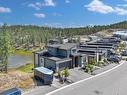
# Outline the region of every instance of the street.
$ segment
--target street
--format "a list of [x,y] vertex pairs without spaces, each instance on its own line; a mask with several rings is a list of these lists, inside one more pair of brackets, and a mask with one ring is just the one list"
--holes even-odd
[[119,67],[109,72],[102,75],[88,80],[68,87],[60,90],[53,93],[47,94],[48,95],[127,95],[127,62],[124,61],[124,64],[123,64]]

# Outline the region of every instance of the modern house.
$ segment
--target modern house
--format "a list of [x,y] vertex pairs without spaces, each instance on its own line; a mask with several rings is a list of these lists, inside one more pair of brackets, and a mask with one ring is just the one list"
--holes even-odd
[[69,38],[63,37],[61,38],[50,39],[48,43],[51,44],[65,44],[69,42]]
[[119,31],[113,32],[113,36],[116,37],[117,37],[125,41],[127,41],[127,30],[121,30],[123,31]]
[[38,67],[43,66],[47,68],[51,69],[55,72],[59,72],[57,71],[62,70],[65,68],[72,68],[76,67],[81,66],[81,55],[77,53],[77,44],[71,43],[68,43],[64,44],[57,44],[49,45],[47,46],[47,50],[39,52],[35,52],[34,55],[35,60],[34,64],[35,62],[35,67]]
[[91,62],[94,58],[96,62],[98,62],[104,59],[105,57],[106,59],[107,54],[107,50],[101,48],[95,47],[92,46],[92,47],[87,46],[89,47],[85,46],[83,48],[83,46],[79,48],[78,49],[78,54],[79,52],[82,56],[82,54],[87,55],[85,56],[86,60],[86,63],[91,63]]
[[51,44],[47,45],[47,50],[39,51],[34,53],[35,65],[34,65],[36,69],[36,67],[40,67],[42,66],[52,70],[55,72],[57,72],[64,69],[64,68],[68,68],[70,69],[75,67],[84,66],[86,64],[91,62],[91,60],[95,59],[96,61],[97,62],[98,62],[109,56],[111,51],[112,50],[116,49],[118,45],[119,41],[119,40],[114,37],[110,37],[112,38],[106,38],[99,40],[98,40],[95,42],[89,42],[85,44],[81,45],[74,43],[57,44]]

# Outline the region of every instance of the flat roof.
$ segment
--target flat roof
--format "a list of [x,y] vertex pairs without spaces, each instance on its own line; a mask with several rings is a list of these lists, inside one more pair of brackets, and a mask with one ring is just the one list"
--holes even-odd
[[87,49],[93,48],[98,49],[96,48],[101,49],[99,48],[104,49],[104,48],[107,49],[113,48],[113,46],[109,46],[103,45],[105,46],[97,45],[80,45],[80,47],[83,47]]
[[34,69],[45,74],[49,75],[53,74],[53,71],[48,69],[49,68],[42,67],[38,67]]
[[61,60],[56,62],[58,64],[65,62],[71,61],[73,59],[69,58],[65,58]]
[[61,49],[67,50],[72,48],[76,46],[78,44],[74,43],[66,43],[64,44],[58,44],[48,45],[48,47],[58,48]]
[[113,32],[113,34],[125,36],[127,36],[127,30],[123,31],[119,31]]
[[41,54],[48,51],[46,50],[41,50],[33,52],[37,54]]
[[96,55],[97,52],[101,55],[105,53],[105,51],[103,50],[92,49],[88,49],[84,48],[85,49],[78,49],[78,53],[82,54],[91,55]]
[[96,54],[95,53],[91,53],[83,52],[78,52],[82,55],[89,56],[96,56]]
[[87,45],[94,45],[107,46],[113,46],[115,44],[111,43],[106,43],[96,42],[94,43],[87,43]]
[[82,49],[84,48],[79,48],[78,51],[81,50],[79,51],[83,51],[94,52],[98,52],[96,51],[101,52],[105,50],[97,49],[91,49],[87,48],[89,49],[86,48]]
[[55,61],[58,63],[62,61],[62,62],[66,61],[70,61],[72,59],[68,58],[63,58],[53,57],[49,57],[47,58]]
[[59,61],[63,59],[61,58],[55,57],[51,56],[53,57],[49,57],[47,58],[55,61]]

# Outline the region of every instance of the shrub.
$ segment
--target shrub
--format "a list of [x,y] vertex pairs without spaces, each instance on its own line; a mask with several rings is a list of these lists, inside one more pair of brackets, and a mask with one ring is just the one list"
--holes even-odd
[[89,64],[87,64],[87,66],[86,64],[84,68],[85,70],[84,71],[88,73],[91,72],[93,72],[93,65]]

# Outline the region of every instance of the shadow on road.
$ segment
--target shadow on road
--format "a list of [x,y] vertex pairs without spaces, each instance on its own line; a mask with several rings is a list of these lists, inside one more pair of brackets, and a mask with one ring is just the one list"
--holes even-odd
[[102,95],[104,93],[98,90],[95,90],[94,93],[98,95]]

